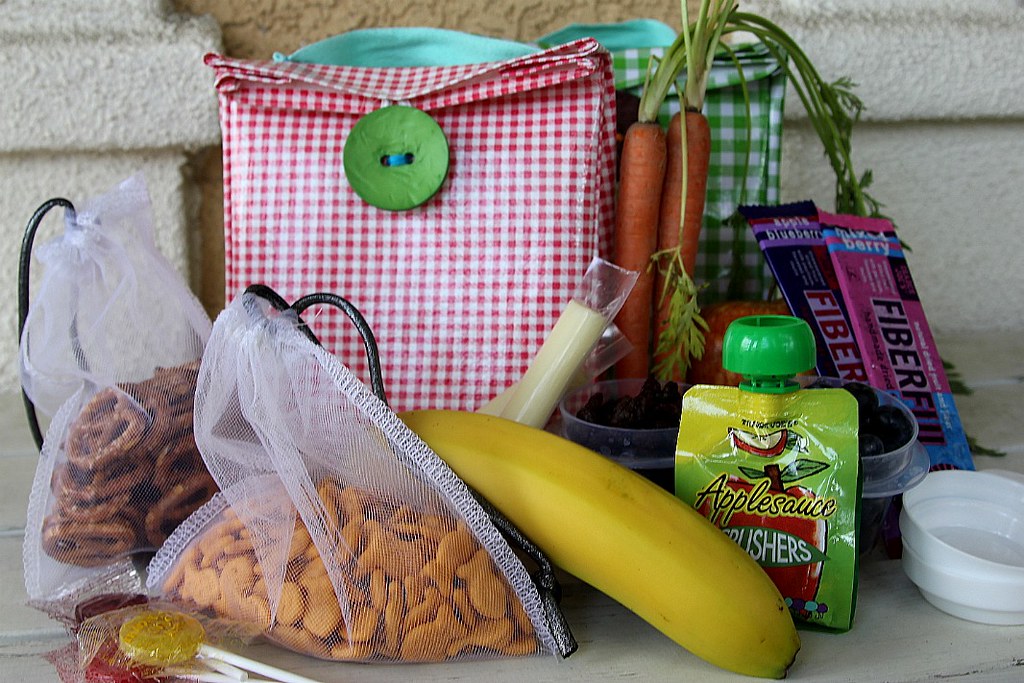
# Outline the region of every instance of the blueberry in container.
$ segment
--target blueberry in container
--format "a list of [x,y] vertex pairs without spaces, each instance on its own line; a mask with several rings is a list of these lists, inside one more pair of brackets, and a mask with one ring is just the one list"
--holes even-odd
[[859,453],[863,482],[861,501],[861,526],[859,534],[859,546],[861,554],[869,552],[877,543],[883,522],[895,498],[919,484],[930,469],[930,458],[925,448],[918,440],[918,424],[911,410],[897,398],[881,390],[862,383],[819,377],[810,379],[809,387],[842,387],[854,395],[858,402],[859,418]]

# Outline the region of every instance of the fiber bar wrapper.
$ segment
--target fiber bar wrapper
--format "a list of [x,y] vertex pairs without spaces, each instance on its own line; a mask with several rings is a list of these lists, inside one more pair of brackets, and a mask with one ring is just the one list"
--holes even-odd
[[887,220],[830,214],[819,211],[819,221],[841,286],[845,296],[870,383],[901,398],[914,412],[920,428],[919,440],[928,450],[933,466],[950,466],[962,469],[975,469],[944,368],[926,318],[900,242],[891,223]]
[[866,383],[867,378],[846,305],[817,218],[817,209],[811,201],[769,207],[740,207],[740,211],[750,225],[791,311],[808,322],[815,336],[817,350],[816,369],[819,375]]

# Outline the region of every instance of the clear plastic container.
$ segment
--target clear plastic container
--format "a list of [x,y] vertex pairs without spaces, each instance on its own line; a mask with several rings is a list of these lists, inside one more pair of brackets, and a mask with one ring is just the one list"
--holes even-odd
[[926,450],[918,441],[914,440],[901,449],[891,454],[890,460],[904,462],[903,467],[884,479],[875,478],[869,479],[866,470],[862,493],[861,526],[859,537],[861,553],[865,553],[873,549],[878,540],[881,529],[895,498],[916,486],[923,480],[929,471],[930,459]]
[[[600,392],[607,400],[638,395],[646,380],[640,379],[624,379],[597,382],[570,393],[559,404],[563,436],[603,455],[645,476],[669,491],[673,491],[674,456],[678,427],[655,429],[629,429],[604,426],[579,419],[576,414],[593,396]],[[686,390],[686,385],[679,385],[681,394]]]
[[861,457],[861,465],[864,477],[865,488],[881,489],[890,488],[896,483],[894,479],[898,478],[908,467],[917,450],[923,448],[918,441],[919,428],[916,418],[906,405],[890,394],[876,389],[875,393],[880,405],[896,406],[912,426],[912,433],[908,442],[904,447],[880,454]]
[[[917,421],[911,410],[897,398],[875,387],[874,392],[880,406],[896,406],[912,426],[910,438],[904,446],[876,455],[861,456],[860,460],[863,479],[863,486],[861,498],[861,524],[858,541],[860,553],[864,554],[875,548],[883,524],[895,498],[919,484],[928,472],[930,465],[928,453],[918,440],[919,428]],[[841,387],[845,383],[838,379],[816,377],[800,379],[804,383],[818,386]]]

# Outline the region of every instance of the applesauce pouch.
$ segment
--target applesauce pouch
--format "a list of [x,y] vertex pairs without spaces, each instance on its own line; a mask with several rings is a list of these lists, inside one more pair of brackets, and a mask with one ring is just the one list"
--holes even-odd
[[842,388],[805,390],[792,378],[815,365],[814,339],[808,323],[793,316],[750,316],[735,320],[726,331],[723,349],[723,366],[745,377],[739,387],[697,384],[684,393],[675,460],[675,492],[745,549],[774,581],[797,623],[845,632],[852,626],[857,588],[860,483],[858,449],[858,410],[855,398]]

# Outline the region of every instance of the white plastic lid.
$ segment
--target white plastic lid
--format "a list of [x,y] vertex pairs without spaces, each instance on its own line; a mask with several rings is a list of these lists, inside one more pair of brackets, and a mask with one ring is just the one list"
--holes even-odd
[[949,614],[974,621],[993,624],[1024,624],[1024,477],[1018,474],[996,471],[950,470],[931,472],[920,485],[904,494],[900,525],[903,541],[903,569],[928,601]]
[[929,473],[922,484],[904,495],[901,529],[919,552],[928,553],[926,559],[941,559],[948,569],[973,572],[977,575],[1017,576],[1024,586],[1024,478],[1000,471],[947,470]]

